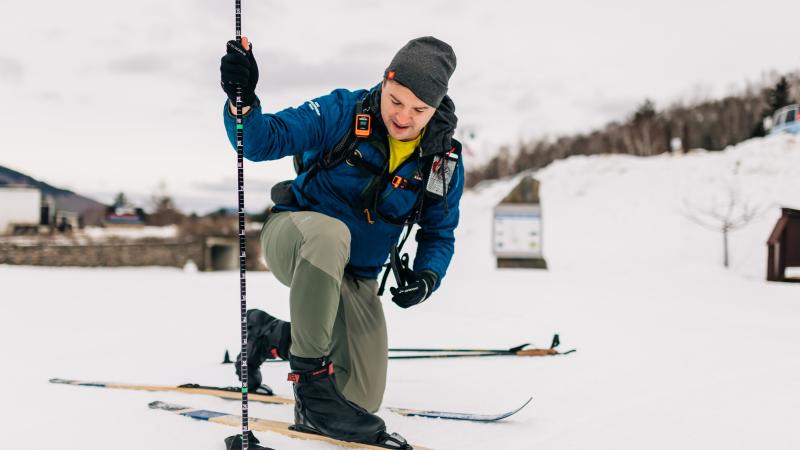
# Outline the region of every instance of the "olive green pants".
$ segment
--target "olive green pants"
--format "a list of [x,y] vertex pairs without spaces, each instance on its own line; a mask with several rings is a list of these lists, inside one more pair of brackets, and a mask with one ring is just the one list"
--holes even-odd
[[280,282],[290,287],[291,343],[290,354],[311,359],[326,356],[333,362],[337,384],[345,397],[371,412],[377,411],[381,404],[385,388],[388,356],[388,341],[384,313],[377,293],[378,287],[377,280],[355,280],[343,273],[349,258],[351,236],[345,224],[337,219],[317,212],[282,212],[270,214],[261,232],[260,241],[267,265]]

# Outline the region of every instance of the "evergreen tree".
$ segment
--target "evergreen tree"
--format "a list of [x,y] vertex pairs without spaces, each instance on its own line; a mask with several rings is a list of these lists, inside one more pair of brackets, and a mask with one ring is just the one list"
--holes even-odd
[[638,106],[636,112],[634,113],[633,120],[636,123],[655,117],[656,113],[655,105],[653,101],[649,99],[645,99],[642,104]]
[[161,181],[151,199],[152,209],[153,212],[147,216],[147,223],[150,225],[161,226],[177,224],[181,223],[185,217],[177,208],[173,199],[168,192],[165,181]]
[[769,115],[775,114],[774,112],[783,107],[791,104],[795,102],[790,97],[790,87],[785,77],[782,77],[771,90],[770,88],[767,93],[767,102],[769,105]]
[[114,202],[113,202],[112,206],[114,209],[118,208],[122,208],[128,206],[129,202],[126,196],[123,192],[119,192],[114,198]]

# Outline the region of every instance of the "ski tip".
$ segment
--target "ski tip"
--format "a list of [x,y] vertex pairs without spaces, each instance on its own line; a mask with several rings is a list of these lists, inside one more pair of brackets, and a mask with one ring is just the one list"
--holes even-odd
[[520,411],[532,402],[533,397],[529,397],[523,404],[511,410],[502,413],[494,414],[467,413],[459,412],[452,412],[428,410],[419,410],[389,407],[387,409],[403,416],[412,417],[421,417],[431,419],[441,419],[456,420],[480,423],[487,423],[498,422],[515,414]]
[[500,415],[498,415],[496,420],[492,420],[494,421],[498,421],[509,417],[519,412],[531,403],[533,399],[533,397],[529,397],[529,399],[522,404],[522,405],[515,409],[504,414]]
[[51,378],[48,382],[55,384],[62,384],[79,386],[90,387],[108,387],[106,382],[94,382],[69,379]]
[[505,418],[517,413],[523,409],[531,403],[533,399],[533,397],[528,397],[530,398],[526,401],[520,406],[502,415],[499,415],[499,417]]

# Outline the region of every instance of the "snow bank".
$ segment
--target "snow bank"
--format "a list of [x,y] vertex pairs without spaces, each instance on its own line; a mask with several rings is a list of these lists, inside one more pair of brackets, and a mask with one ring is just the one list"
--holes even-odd
[[[556,162],[534,174],[542,184],[544,252],[552,270],[617,268],[623,270],[643,267],[654,271],[696,266],[717,267],[722,264],[722,234],[704,229],[686,217],[699,210],[708,210],[727,201],[731,186],[739,191],[741,204],[747,204],[763,212],[754,222],[730,235],[731,269],[747,277],[764,278],[766,271],[766,241],[780,213],[780,206],[800,208],[800,140],[795,136],[783,135],[751,140],[719,152],[696,150],[684,155],[664,155],[645,158],[622,155],[579,156]],[[516,183],[515,179],[496,183],[490,188],[466,195],[468,207],[486,209],[498,201]]]

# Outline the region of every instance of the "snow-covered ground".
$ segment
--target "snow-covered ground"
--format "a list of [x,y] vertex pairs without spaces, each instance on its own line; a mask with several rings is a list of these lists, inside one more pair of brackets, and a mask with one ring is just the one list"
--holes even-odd
[[[403,311],[385,299],[391,346],[461,346],[506,347],[525,342],[547,345],[553,333],[561,333],[562,347],[579,349],[567,357],[392,361],[385,405],[485,412],[505,411],[533,395],[532,405],[504,423],[472,424],[401,417],[382,410],[390,429],[421,445],[443,449],[800,449],[800,358],[795,347],[800,340],[800,285],[764,282],[765,243],[779,210],[774,206],[757,222],[731,236],[732,268],[721,268],[721,237],[690,222],[683,216],[684,199],[699,206],[725,194],[725,185],[738,184],[743,197],[757,205],[800,206],[800,143],[790,136],[751,141],[723,152],[640,158],[604,156],[563,160],[541,171],[545,245],[550,271],[495,270],[490,248],[492,206],[513,186],[515,179],[486,184],[464,196],[455,259],[441,291],[423,305]],[[238,414],[240,404],[208,397],[92,389],[48,384],[51,377],[162,384],[197,383],[230,385],[236,382],[232,367],[218,364],[226,348],[234,352],[238,345],[238,277],[234,272],[204,273],[166,269],[61,269],[1,266],[0,271],[0,336],[3,364],[0,380],[4,448],[117,449],[222,449],[222,439],[237,430],[150,410],[146,403],[157,399]],[[267,272],[248,275],[248,304],[288,319],[287,290]],[[264,379],[280,394],[290,395],[285,363],[265,366]],[[260,432],[261,442],[279,449],[331,448]],[[291,421],[290,407],[251,404],[251,415]]]
[[82,231],[86,236],[95,241],[99,241],[116,238],[131,239],[160,238],[175,238],[178,234],[178,227],[174,225],[170,226],[165,226],[161,227],[149,226],[139,228],[133,227],[112,228],[104,227],[87,227]]

